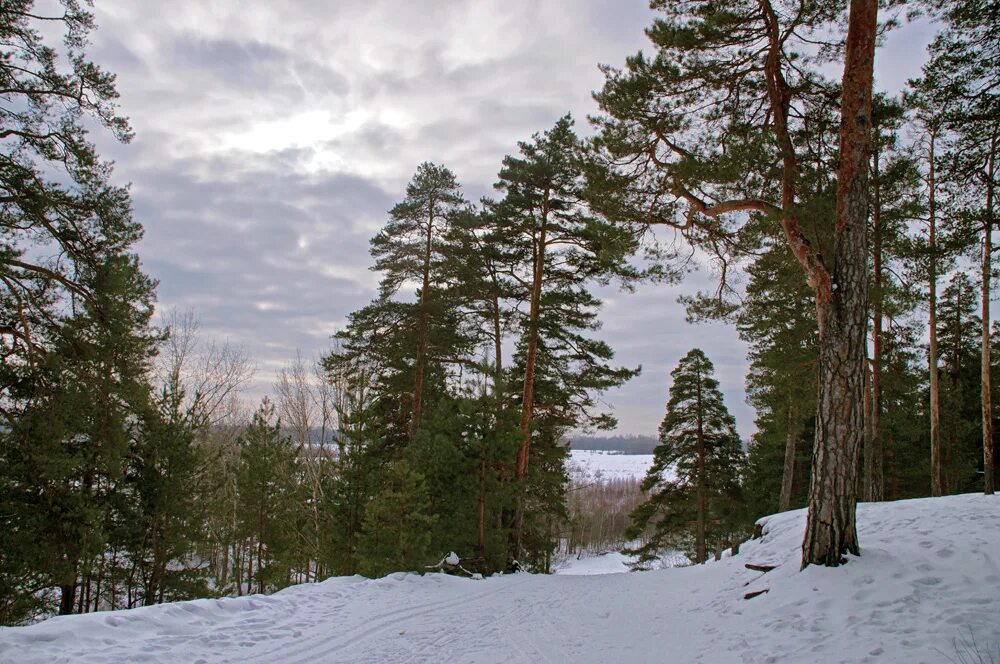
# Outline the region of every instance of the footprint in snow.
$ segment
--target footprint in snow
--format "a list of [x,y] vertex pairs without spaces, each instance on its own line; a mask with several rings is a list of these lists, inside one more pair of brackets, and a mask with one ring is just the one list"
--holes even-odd
[[939,577],[923,577],[914,580],[914,584],[927,585],[936,585],[942,582]]

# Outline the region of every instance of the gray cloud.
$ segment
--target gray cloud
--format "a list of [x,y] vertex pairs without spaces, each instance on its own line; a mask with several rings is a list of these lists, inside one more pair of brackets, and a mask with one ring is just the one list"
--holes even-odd
[[[160,304],[194,309],[206,334],[243,343],[262,366],[254,390],[258,396],[268,390],[275,368],[301,350],[307,357],[326,349],[330,332],[374,295],[377,276],[369,272],[368,242],[418,164],[429,159],[452,167],[473,200],[490,193],[502,156],[570,110],[586,134],[586,115],[595,111],[590,93],[602,83],[597,63],[619,64],[646,44],[643,29],[652,21],[646,0],[419,0],[404,3],[385,0],[299,0],[254,5],[220,0],[103,0],[96,9],[99,28],[93,36],[92,57],[117,75],[122,105],[138,133],[135,142],[124,147],[96,134],[102,154],[117,161],[117,178],[132,182],[136,216],[147,230],[139,249],[146,269],[160,281]],[[645,366],[643,375],[605,399],[616,408],[623,432],[653,432],[662,417],[671,368],[693,345],[703,348],[715,363],[729,405],[745,434],[752,430],[752,412],[744,401],[745,350],[733,330],[721,325],[693,327],[685,323],[677,294],[695,289],[691,282],[677,287],[645,285],[632,295],[606,289],[602,336],[613,343],[622,364]],[[891,35],[880,56],[879,80],[892,88],[916,73],[917,52],[929,38],[929,30],[908,28]],[[698,274],[693,284],[706,283],[707,274]]]

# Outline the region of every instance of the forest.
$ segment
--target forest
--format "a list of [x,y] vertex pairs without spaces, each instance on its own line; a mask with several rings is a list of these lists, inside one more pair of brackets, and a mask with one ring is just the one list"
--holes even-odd
[[[63,0],[61,13],[41,16],[32,0],[10,0],[0,10],[0,625],[19,625],[57,614],[89,613],[189,599],[265,593],[330,577],[426,570],[456,551],[464,568],[484,576],[518,569],[546,573],[561,546],[598,537],[629,548],[641,566],[677,549],[699,564],[747,539],[760,516],[808,507],[801,565],[837,566],[861,550],[855,524],[856,503],[994,490],[1000,389],[1000,330],[991,312],[1000,135],[1000,5],[984,0],[913,2],[786,0],[653,0],[648,49],[607,67],[588,119],[564,115],[511,148],[498,167],[492,196],[469,201],[458,174],[442,163],[421,162],[370,243],[370,267],[380,279],[370,304],[349,313],[322,358],[289,358],[268,397],[247,410],[238,399],[254,364],[243,348],[201,335],[196,315],[156,308],[157,283],[144,272],[136,247],[144,233],[127,188],[113,184],[113,165],[98,154],[91,131],[128,143],[134,133],[118,101],[115,76],[85,55],[95,20],[87,3]],[[616,363],[613,345],[602,338],[599,288],[681,283],[695,263],[710,268],[715,287],[680,298],[695,331],[670,379],[652,467],[641,485],[571,492],[566,466],[572,437],[615,431],[619,424],[601,399],[642,369]],[[746,388],[757,418],[751,440],[741,440],[696,331],[706,320],[731,324],[749,348]],[[873,72],[884,33],[915,20],[932,21],[937,31],[919,76],[898,95],[877,92]],[[593,535],[570,514],[615,515],[614,534]]]

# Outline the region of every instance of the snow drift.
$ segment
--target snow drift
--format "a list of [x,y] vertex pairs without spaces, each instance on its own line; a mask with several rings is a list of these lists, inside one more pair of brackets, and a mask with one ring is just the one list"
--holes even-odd
[[[858,506],[862,556],[834,569],[812,567],[799,572],[799,550],[805,512],[797,511],[764,518],[764,537],[744,545],[740,554],[701,566],[639,573],[587,576],[542,576],[523,574],[476,580],[440,575],[396,574],[376,581],[353,577],[293,587],[274,595],[186,602],[132,610],[55,618],[30,627],[0,629],[0,662],[309,662],[670,662],[683,663],[857,662],[959,663],[970,648],[1000,654],[1000,496],[965,495]],[[745,563],[776,567],[767,573],[749,570]],[[767,589],[767,593],[745,600],[747,594]]]

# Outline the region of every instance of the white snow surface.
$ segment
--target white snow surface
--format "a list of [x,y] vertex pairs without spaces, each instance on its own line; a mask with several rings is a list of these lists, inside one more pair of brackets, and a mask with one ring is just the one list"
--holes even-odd
[[[618,551],[598,552],[584,551],[578,558],[576,554],[567,556],[555,563],[552,574],[567,575],[590,575],[626,573],[632,571],[630,565],[636,560],[636,556],[630,556]],[[665,553],[656,564],[647,564],[648,568],[661,569],[671,567],[677,567],[690,564],[690,560],[682,553],[675,551]]]
[[649,454],[637,455],[629,455],[613,452],[589,450],[575,450],[571,450],[567,466],[572,481],[579,483],[617,479],[635,478],[641,481],[653,462],[653,455]]
[[[131,610],[54,618],[34,626],[0,629],[0,661],[5,663],[66,662],[310,663],[459,662],[536,662],[819,663],[897,662],[911,664],[967,661],[956,655],[955,640],[974,640],[985,650],[1000,643],[1000,496],[965,495],[859,506],[858,515],[862,555],[837,568],[798,567],[805,512],[796,511],[766,518],[764,538],[744,544],[740,554],[704,565],[637,573],[572,576],[518,574],[475,580],[440,574],[396,574],[376,581],[353,576],[293,587],[273,595],[192,601]],[[777,565],[766,575],[745,569],[745,563]],[[745,593],[766,589],[770,592],[746,601]]]
[[594,553],[586,552],[579,557],[575,555],[569,556],[554,567],[553,573],[561,575],[590,575],[626,573],[630,570],[629,565],[635,558],[616,551],[602,553]]

